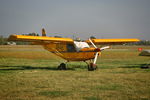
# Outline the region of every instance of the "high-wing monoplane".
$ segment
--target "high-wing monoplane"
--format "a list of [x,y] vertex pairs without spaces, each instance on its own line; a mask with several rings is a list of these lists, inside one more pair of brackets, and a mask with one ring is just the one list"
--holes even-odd
[[[73,61],[82,61],[86,62],[88,65],[88,70],[91,71],[96,69],[97,68],[96,63],[98,56],[100,56],[102,51],[109,48],[109,46],[106,46],[99,48],[95,45],[99,44],[99,45],[103,44],[107,45],[116,44],[122,44],[124,43],[137,42],[141,40],[137,39],[90,39],[83,41],[74,41],[73,39],[69,38],[65,38],[51,37],[47,37],[44,29],[42,29],[42,36],[35,36],[17,35],[10,35],[8,39],[8,40],[13,41],[24,41],[31,42],[37,45],[42,45],[44,48],[45,49],[64,59],[68,62]],[[60,70],[66,69],[66,63],[61,63],[58,67],[58,69],[62,69]],[[87,63],[87,62],[89,59],[90,63]],[[93,45],[91,48],[90,45]]]

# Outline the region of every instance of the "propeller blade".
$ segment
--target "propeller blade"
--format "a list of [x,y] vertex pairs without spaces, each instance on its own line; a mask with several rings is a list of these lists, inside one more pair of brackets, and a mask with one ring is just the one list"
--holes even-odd
[[97,46],[93,43],[91,39],[89,37],[89,40],[94,47],[97,48]]
[[100,51],[102,51],[106,49],[110,48],[110,46],[106,46],[101,48],[100,47]]
[[93,64],[96,64],[97,59],[98,55],[98,51],[95,56]]

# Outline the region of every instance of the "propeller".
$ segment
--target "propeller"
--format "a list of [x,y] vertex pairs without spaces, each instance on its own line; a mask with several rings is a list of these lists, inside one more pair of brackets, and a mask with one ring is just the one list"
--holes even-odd
[[99,53],[98,52],[102,51],[111,47],[107,46],[104,47],[100,48],[99,48],[95,45],[91,39],[89,39],[89,40],[94,47],[97,52],[96,52],[93,64],[96,64],[97,58]]
[[93,64],[96,64],[97,59],[98,55],[98,52],[96,52]]
[[100,51],[102,51],[106,49],[110,48],[110,46],[106,46],[101,48],[100,47]]
[[97,48],[97,46],[93,43],[91,39],[89,39],[89,40],[94,47]]

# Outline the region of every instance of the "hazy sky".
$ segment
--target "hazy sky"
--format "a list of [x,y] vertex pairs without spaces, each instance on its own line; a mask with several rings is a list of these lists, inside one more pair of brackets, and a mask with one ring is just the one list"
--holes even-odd
[[133,38],[146,39],[150,40],[150,0],[0,0],[0,35],[8,36],[8,35],[16,33],[17,34],[27,33],[32,32],[41,33],[41,29],[44,28],[46,29],[48,36],[52,36],[59,35],[67,37],[72,37],[73,35],[76,37],[81,37],[82,39],[86,39],[93,35],[98,38]]

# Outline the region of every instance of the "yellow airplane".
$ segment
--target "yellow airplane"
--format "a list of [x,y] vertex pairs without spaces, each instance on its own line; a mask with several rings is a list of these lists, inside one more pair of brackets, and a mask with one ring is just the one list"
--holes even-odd
[[[96,70],[97,66],[96,65],[97,57],[101,55],[101,51],[102,51],[109,48],[109,46],[101,47],[103,48],[99,48],[94,44],[103,44],[107,45],[112,44],[122,44],[124,43],[137,42],[141,40],[137,39],[89,39],[83,42],[75,41],[73,39],[69,38],[64,38],[48,37],[47,38],[46,33],[44,29],[42,29],[42,36],[35,36],[17,35],[10,35],[8,39],[8,40],[13,41],[26,41],[31,42],[37,45],[41,45],[47,50],[64,59],[68,62],[73,61],[83,61],[86,62],[88,64],[88,70],[91,71]],[[63,70],[67,69],[66,68],[66,64],[65,63],[61,63],[58,67],[58,69]],[[89,63],[88,63],[85,61],[89,60],[91,62]],[[94,46],[92,47],[88,46],[91,45],[90,44]]]

